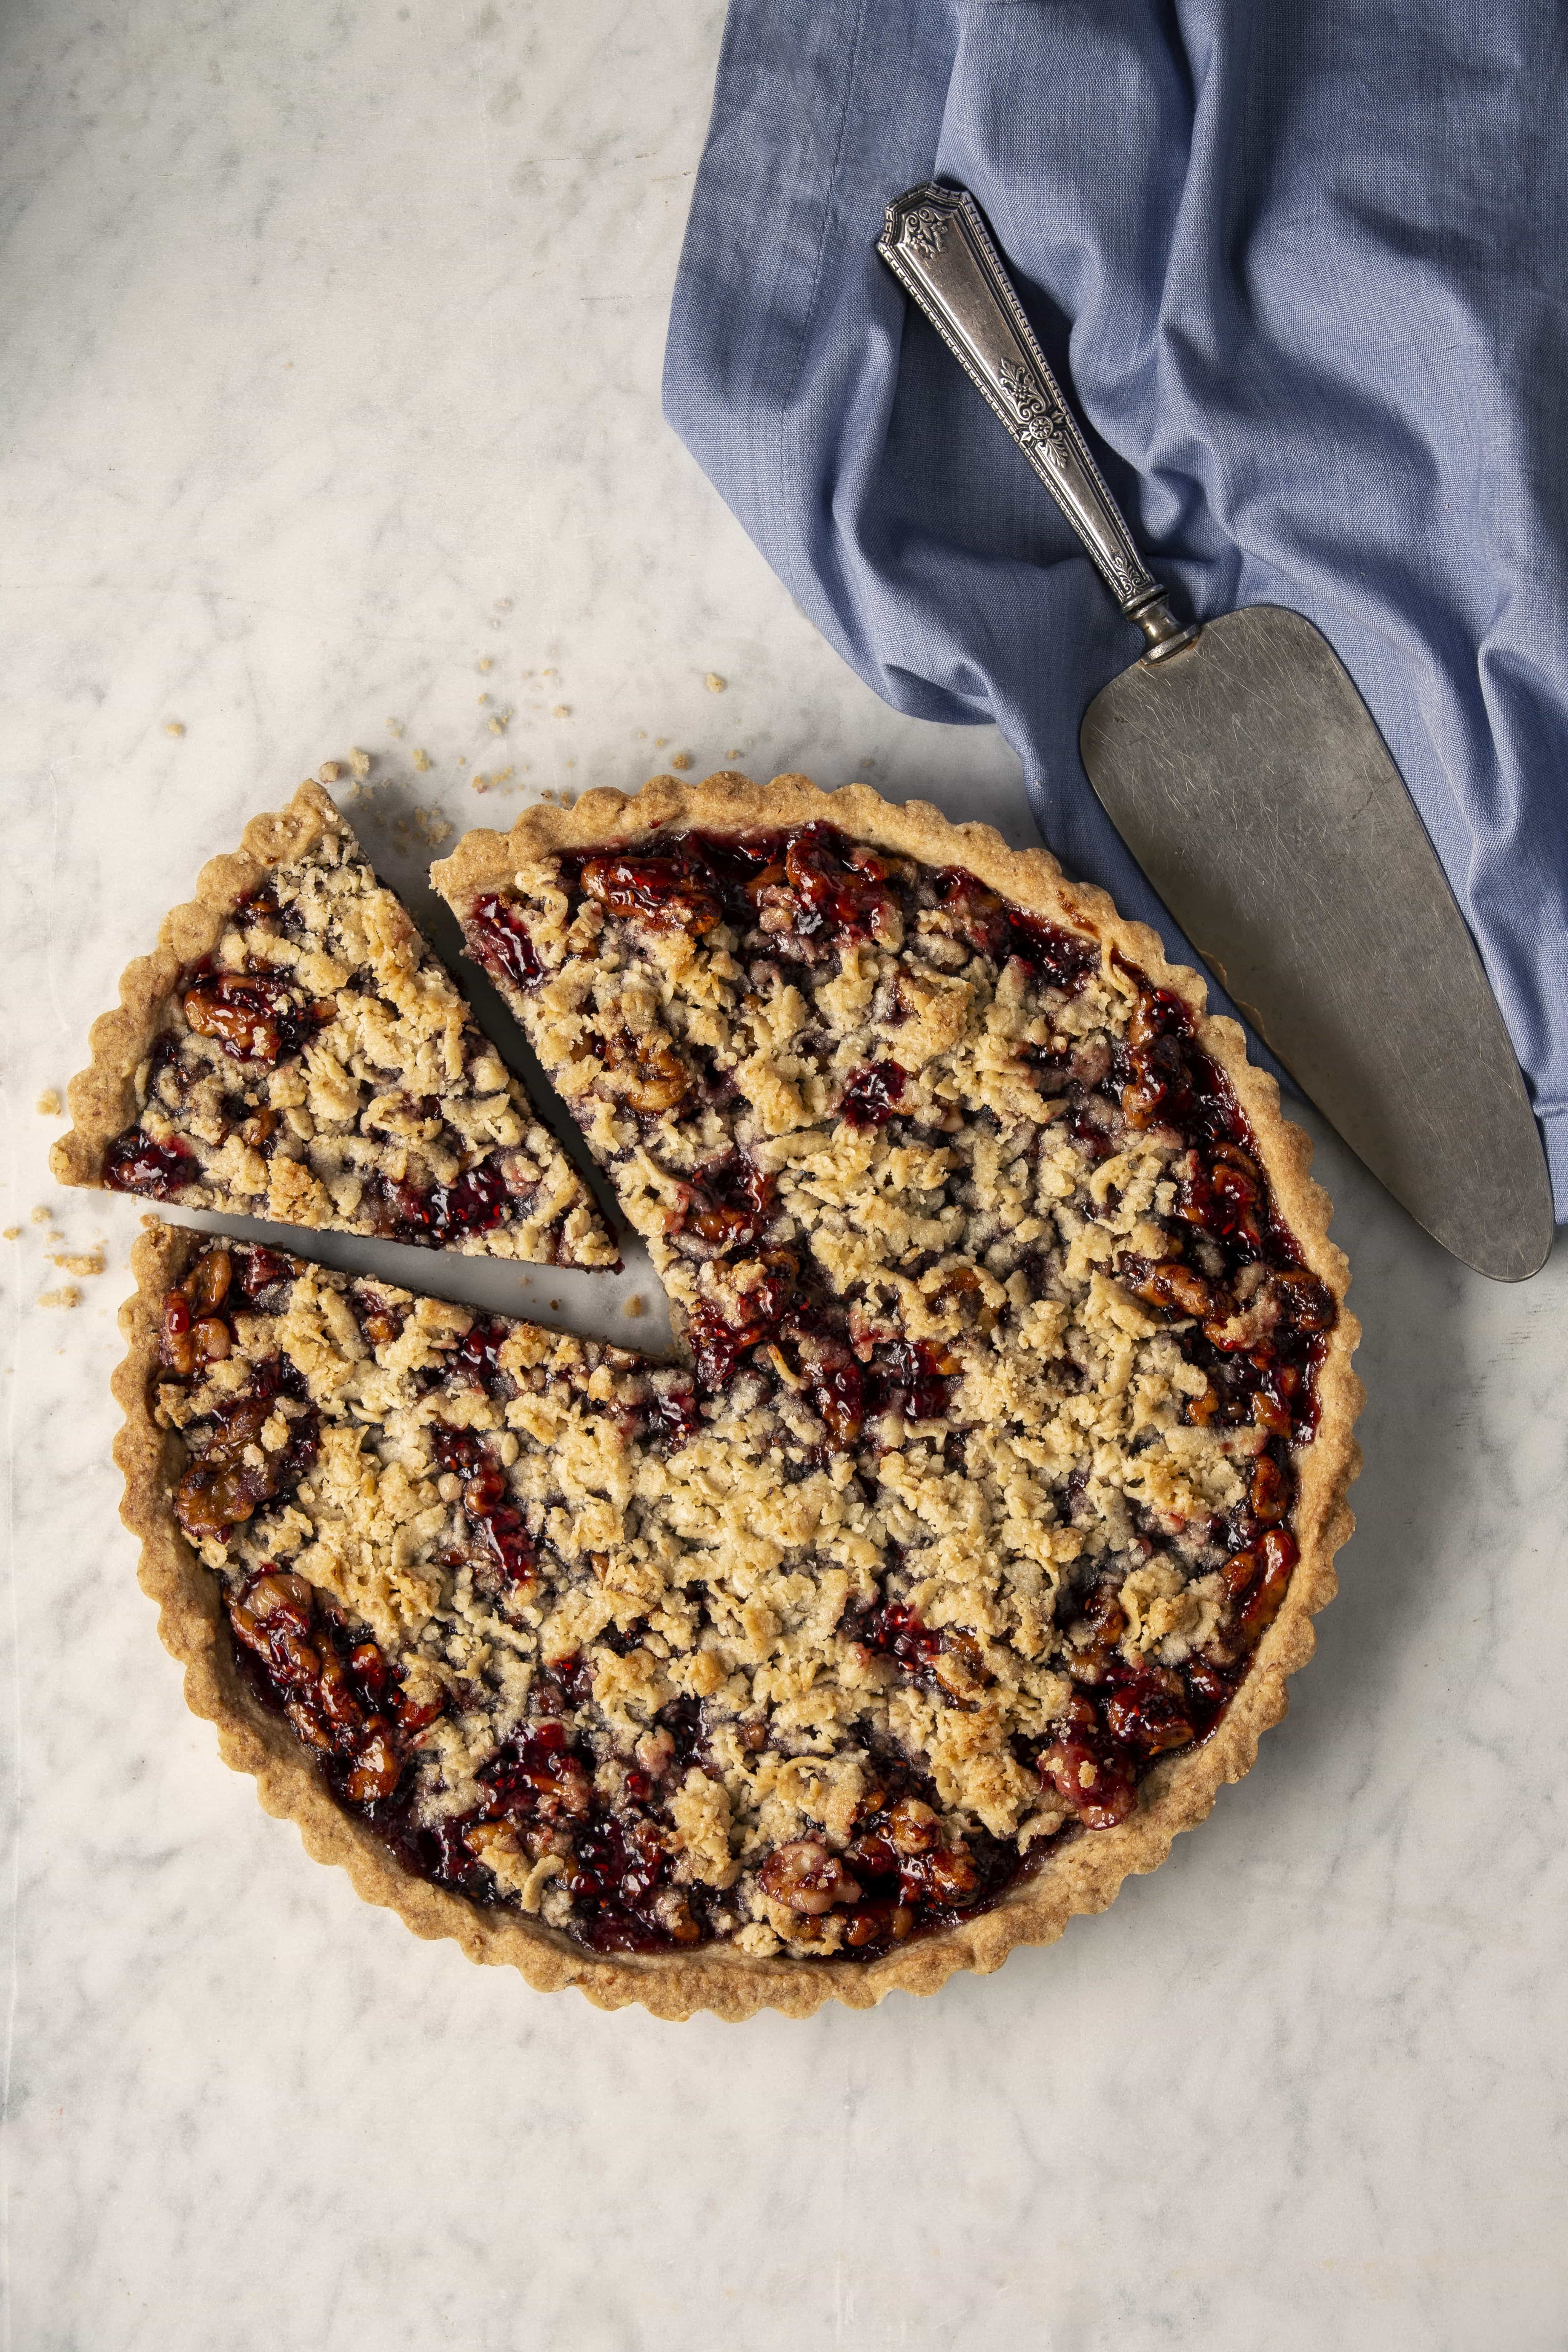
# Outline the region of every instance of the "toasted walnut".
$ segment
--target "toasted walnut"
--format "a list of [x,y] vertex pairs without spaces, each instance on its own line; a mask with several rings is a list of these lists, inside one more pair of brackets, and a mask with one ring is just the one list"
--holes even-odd
[[834,1853],[819,1841],[804,1837],[774,1848],[759,1873],[760,1884],[769,1895],[805,1916],[817,1917],[837,1906],[858,1903],[862,1889]]

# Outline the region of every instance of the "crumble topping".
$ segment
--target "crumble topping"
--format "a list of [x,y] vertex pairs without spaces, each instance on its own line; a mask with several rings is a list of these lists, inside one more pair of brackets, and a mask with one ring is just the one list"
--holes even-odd
[[468,1013],[452,981],[394,894],[378,884],[348,825],[333,813],[318,841],[236,908],[215,954],[180,972],[152,1052],[135,1076],[139,1119],[110,1144],[102,1179],[110,1188],[273,1220],[534,1262],[614,1266],[618,1254],[584,1184]]
[[482,1903],[511,1903],[603,1951],[730,1938],[747,1952],[867,1958],[987,1905],[1055,1845],[1125,1820],[1149,1767],[1215,1728],[1290,1581],[1295,1454],[1314,1430],[1313,1372],[1337,1309],[1277,1219],[1244,1117],[1179,1003],[1098,943],[1011,908],[967,875],[887,858],[816,824],[786,835],[686,836],[543,862],[458,910],[651,1247],[690,1351],[686,1370],[216,1243],[167,1302],[157,1410],[193,1449],[174,1507],[226,1589],[240,1655],[311,1746],[341,1801],[363,1809],[413,1867]]

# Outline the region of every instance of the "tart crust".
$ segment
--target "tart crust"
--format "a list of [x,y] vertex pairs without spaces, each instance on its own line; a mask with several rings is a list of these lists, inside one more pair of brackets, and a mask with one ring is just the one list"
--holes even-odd
[[[58,1181],[73,1186],[104,1186],[112,1145],[144,1115],[137,1080],[163,1032],[170,1001],[183,971],[216,953],[237,908],[279,872],[336,843],[351,853],[354,872],[370,872],[348,824],[315,779],[306,779],[285,811],[257,815],[245,828],[239,851],[213,858],[200,871],[195,898],[165,917],[154,953],[132,962],[121,976],[120,1008],[100,1016],[90,1030],[91,1064],[69,1081],[67,1101],[75,1125],[52,1146],[49,1165]],[[537,1117],[518,1080],[496,1063],[497,1101],[507,1104],[513,1138],[521,1137],[542,1175],[539,1194],[552,1204],[547,1234],[564,1244],[559,1263],[615,1266],[617,1251],[584,1183]],[[339,1214],[307,1164],[289,1160],[284,1169],[300,1179],[287,1204],[265,1192],[244,1198],[211,1182],[211,1171],[191,1182],[188,1205],[365,1234],[378,1229],[359,1213]],[[445,1244],[470,1254],[529,1256],[548,1263],[510,1214],[497,1231],[468,1234]],[[428,966],[451,985],[424,935],[395,901],[407,939],[417,945],[420,979]],[[460,1007],[465,1027],[488,1047],[466,1006]]]
[[255,1776],[265,1809],[296,1822],[312,1856],[345,1866],[363,1898],[395,1910],[421,1937],[452,1937],[474,1961],[513,1966],[538,1990],[574,1984],[600,2008],[640,2003],[658,2016],[680,2020],[702,2010],[737,2021],[765,2008],[806,2016],[830,1999],[871,2007],[895,1988],[929,1994],[959,1968],[989,1973],[1019,1944],[1054,1941],[1073,1914],[1106,1908],[1126,1875],[1156,1868],[1176,1833],[1206,1817],[1221,1785],[1250,1769],[1261,1733],[1286,1712],[1286,1678],[1312,1654],[1311,1617],[1335,1592],[1333,1555],[1354,1524],[1344,1496],[1361,1462],[1352,1432],[1363,1393],[1350,1364],[1360,1328],[1343,1307],[1349,1268],[1327,1236],[1328,1198],[1310,1180],[1309,1139],[1280,1116],[1276,1085],[1247,1064],[1240,1028],[1204,1013],[1205,987],[1195,972],[1166,964],[1154,933],[1120,919],[1103,892],[1067,883],[1047,852],[1012,852],[990,827],[951,824],[925,803],[896,808],[862,785],[826,796],[803,777],[783,777],[766,788],[727,772],[694,786],[658,777],[636,797],[595,791],[570,810],[531,810],[508,835],[471,833],[434,877],[461,917],[477,892],[510,882],[518,868],[558,850],[610,847],[659,830],[736,831],[825,820],[868,845],[939,866],[962,866],[1026,912],[1089,929],[1190,1007],[1199,1045],[1222,1066],[1249,1122],[1278,1207],[1309,1269],[1329,1287],[1342,1310],[1317,1373],[1318,1426],[1312,1444],[1300,1451],[1292,1527],[1300,1552],[1282,1605],[1218,1727],[1205,1743],[1157,1762],[1140,1783],[1136,1810],[1114,1828],[1075,1834],[985,1912],[868,1962],[754,1957],[716,1941],[689,1951],[601,1956],[535,1918],[508,1911],[487,1912],[405,1872],[370,1828],[338,1808],[288,1726],[263,1709],[237,1672],[216,1585],[181,1532],[170,1502],[178,1439],[154,1425],[148,1402],[163,1292],[185,1272],[201,1237],[151,1223],[132,1256],[139,1288],[121,1315],[131,1349],[113,1382],[127,1423],[115,1449],[126,1479],[124,1521],[142,1541],[141,1581],[161,1608],[162,1639],[185,1667],[187,1703],[216,1724],[225,1761]]

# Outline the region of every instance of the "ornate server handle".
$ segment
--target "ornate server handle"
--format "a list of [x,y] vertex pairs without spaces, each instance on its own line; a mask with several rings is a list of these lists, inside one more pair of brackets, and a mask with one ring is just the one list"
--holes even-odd
[[1015,440],[1081,540],[1127,618],[1135,621],[1146,637],[1145,661],[1158,661],[1190,645],[1199,632],[1171,614],[1163,587],[1147,571],[1030,328],[973,198],[963,189],[928,183],[906,193],[888,207],[878,251],[936,329]]

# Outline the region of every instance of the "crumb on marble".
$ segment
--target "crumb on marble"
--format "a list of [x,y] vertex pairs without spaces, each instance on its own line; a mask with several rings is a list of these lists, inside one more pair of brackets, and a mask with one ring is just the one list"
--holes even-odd
[[170,719],[164,723],[164,731],[167,736],[176,739],[182,738],[185,735],[186,730],[184,723],[176,719]]
[[639,1294],[632,1294],[624,1303],[622,1311],[624,1316],[629,1318],[639,1318],[647,1313],[647,1302]]
[[507,613],[513,609],[513,600],[510,597],[501,597],[495,600],[494,608],[497,612]]
[[363,748],[355,747],[351,749],[349,755],[349,763],[355,777],[362,780],[369,775],[372,763],[372,755]]
[[68,1284],[53,1290],[41,1293],[37,1302],[39,1307],[49,1308],[73,1309],[80,1305],[81,1293],[76,1286]]
[[710,693],[717,694],[724,692],[727,688],[727,680],[716,673],[710,671],[706,675],[705,681],[706,688]]
[[571,706],[560,704],[552,708],[551,716],[555,719],[565,719],[571,716]]
[[405,723],[397,719],[388,717],[384,722],[388,732],[395,738],[401,738],[405,731]]
[[689,771],[693,765],[693,756],[689,751],[682,751],[672,755],[669,763],[671,769],[679,772]]
[[19,1224],[9,1226],[4,1229],[4,1238],[7,1241],[15,1241],[20,1237],[23,1228]]
[[92,1277],[101,1275],[105,1269],[105,1259],[101,1248],[91,1252],[58,1254],[53,1256],[52,1263],[62,1271],[79,1277]]
[[319,779],[324,784],[331,784],[341,781],[344,772],[343,762],[334,760],[321,761],[319,771]]
[[52,1221],[52,1212],[47,1206],[38,1205],[32,1210],[30,1221],[35,1224],[47,1224]]
[[426,750],[417,747],[413,755],[413,765],[416,771],[422,773],[429,772],[435,764]]
[[52,1087],[47,1087],[41,1091],[37,1100],[36,1108],[38,1115],[54,1118],[62,1115],[62,1100],[58,1089]]
[[486,656],[479,658],[476,664],[477,670],[481,673],[489,673],[494,667],[493,657]]
[[511,714],[508,712],[500,712],[491,717],[488,722],[489,733],[498,736],[504,734]]

